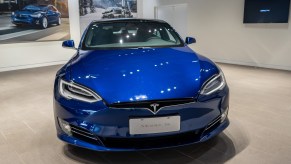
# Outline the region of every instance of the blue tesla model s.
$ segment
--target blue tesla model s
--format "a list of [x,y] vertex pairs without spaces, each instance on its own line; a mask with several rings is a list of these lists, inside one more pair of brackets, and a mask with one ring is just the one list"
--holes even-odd
[[38,26],[44,29],[48,27],[48,25],[53,24],[60,25],[61,23],[61,13],[52,5],[28,5],[21,10],[19,11],[12,12],[11,17],[12,23],[18,26],[23,25],[29,25]]
[[[229,90],[223,73],[220,68],[207,58],[196,53],[187,46],[195,42],[195,38],[187,37],[184,42],[174,29],[164,21],[158,20],[132,19],[113,19],[92,22],[85,31],[74,57],[64,66],[57,73],[54,86],[54,108],[57,136],[62,140],[73,145],[99,151],[126,151],[155,149],[192,144],[206,141],[222,132],[229,124],[228,116],[229,102]],[[73,40],[63,41],[63,47],[75,48]]]

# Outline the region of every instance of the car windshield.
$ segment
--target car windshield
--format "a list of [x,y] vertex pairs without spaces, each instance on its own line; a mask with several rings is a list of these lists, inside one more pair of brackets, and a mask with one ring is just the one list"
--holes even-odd
[[114,9],[111,7],[109,8],[108,8],[104,11],[106,12],[110,12]]
[[89,27],[82,43],[82,49],[99,49],[122,48],[131,48],[154,47],[172,47],[183,46],[184,44],[179,36],[171,26],[166,23],[162,23],[150,21],[135,21],[137,22],[130,21],[125,22],[112,22],[92,23]]
[[29,5],[25,7],[24,6],[23,10],[36,11],[45,11],[46,10],[46,6],[39,6]]
[[115,13],[118,14],[122,14],[122,10],[120,9],[115,9]]

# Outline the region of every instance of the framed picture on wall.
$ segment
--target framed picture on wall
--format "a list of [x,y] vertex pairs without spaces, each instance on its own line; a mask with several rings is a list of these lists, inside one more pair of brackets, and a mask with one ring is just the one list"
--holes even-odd
[[81,35],[83,32],[90,23],[94,20],[104,19],[125,18],[132,18],[137,17],[137,0],[79,0],[80,23]]
[[11,43],[51,41],[57,41],[70,39],[69,23],[68,4],[68,0],[11,0],[7,1],[0,1],[0,44]]

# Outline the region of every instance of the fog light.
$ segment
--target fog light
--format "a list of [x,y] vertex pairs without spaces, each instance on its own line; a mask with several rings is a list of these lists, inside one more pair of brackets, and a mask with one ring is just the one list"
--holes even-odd
[[225,111],[222,113],[221,118],[221,122],[220,120],[221,123],[224,122],[227,117],[229,108],[227,106],[227,110],[226,108]]
[[68,135],[71,136],[72,135],[71,131],[71,127],[70,127],[69,123],[59,118],[58,117],[58,121],[60,126],[63,131],[64,132]]

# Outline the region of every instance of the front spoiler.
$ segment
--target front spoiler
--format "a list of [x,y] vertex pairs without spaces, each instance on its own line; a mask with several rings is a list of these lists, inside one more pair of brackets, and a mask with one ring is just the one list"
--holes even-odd
[[224,122],[219,125],[219,126],[208,133],[203,135],[200,140],[184,144],[175,145],[159,147],[149,148],[136,149],[136,148],[125,149],[121,148],[109,148],[92,144],[75,138],[67,135],[63,133],[59,133],[58,136],[59,139],[69,144],[80,147],[93,150],[96,151],[102,151],[100,152],[107,151],[115,152],[126,151],[136,151],[149,150],[153,150],[160,149],[177,147],[195,144],[195,143],[199,143],[204,142],[218,135],[219,134],[228,127],[230,123],[228,117]]
[[39,19],[35,19],[31,18],[32,19],[12,19],[12,21],[10,21],[14,24],[18,24],[29,25],[40,25],[40,20]]

